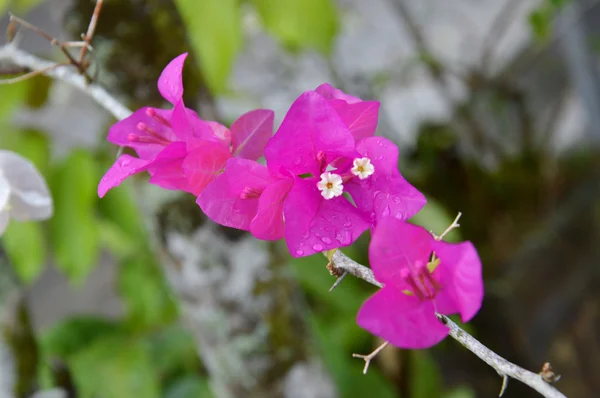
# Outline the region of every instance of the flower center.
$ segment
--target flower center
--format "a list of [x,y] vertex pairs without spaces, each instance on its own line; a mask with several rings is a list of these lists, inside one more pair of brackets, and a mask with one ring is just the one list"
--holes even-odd
[[321,180],[317,184],[318,189],[321,191],[321,195],[328,200],[338,196],[342,195],[343,191],[343,184],[342,177],[337,174],[329,172],[325,172],[321,174]]
[[320,164],[322,170],[332,170],[330,171],[324,171],[320,176],[321,180],[317,184],[318,189],[320,190],[323,197],[328,200],[343,194],[343,183],[347,182],[357,177],[362,180],[367,178],[373,174],[375,169],[368,157],[358,158],[354,159],[353,166],[350,171],[345,173],[342,175],[330,172],[337,170],[334,166],[326,164],[325,154],[321,151],[317,153],[317,160]]
[[358,158],[354,159],[353,164],[351,171],[352,174],[362,180],[367,178],[373,174],[375,170],[374,166],[371,163],[370,159],[367,156],[362,158]]
[[426,264],[418,262],[414,267],[401,269],[400,275],[405,282],[410,286],[410,290],[405,291],[406,294],[413,295],[422,300],[427,299],[433,299],[441,289],[441,285],[433,277],[431,272]]

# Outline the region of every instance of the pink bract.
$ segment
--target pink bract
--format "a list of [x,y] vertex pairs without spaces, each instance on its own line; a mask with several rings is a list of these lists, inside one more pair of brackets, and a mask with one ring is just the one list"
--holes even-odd
[[151,176],[149,182],[167,189],[181,190],[198,195],[223,169],[228,159],[237,156],[255,160],[262,156],[262,151],[273,130],[273,111],[260,109],[246,113],[233,123],[231,131],[219,123],[203,120],[192,110],[185,107],[183,100],[182,72],[187,52],[175,58],[166,66],[158,80],[158,89],[164,99],[173,105],[172,109],[168,110],[145,107],[134,112],[131,116],[114,124],[109,131],[108,141],[120,146],[132,148],[138,156],[122,155],[103,177],[98,187],[98,193],[101,198],[108,190],[117,186],[128,177],[139,172],[147,171]]
[[[380,218],[391,214],[399,219],[405,220],[420,210],[425,202],[424,196],[408,183],[397,170],[398,150],[390,141],[379,137],[366,137],[357,144],[354,136],[336,108],[337,103],[349,100],[355,105],[364,104],[360,100],[349,98],[329,86],[319,86],[324,95],[314,91],[305,92],[292,104],[276,134],[269,140],[264,150],[267,166],[257,166],[270,176],[259,183],[245,179],[249,174],[232,175],[233,169],[239,169],[240,160],[231,160],[224,174],[217,177],[198,198],[198,204],[212,220],[223,225],[251,231],[258,239],[273,240],[285,238],[290,252],[295,257],[307,256],[319,252],[350,245],[370,226],[375,226]],[[339,174],[355,204],[343,196],[325,199],[317,187],[321,174],[327,171]],[[351,172],[353,160],[367,156],[375,166],[375,174],[364,180],[357,179]],[[242,217],[232,206],[239,210],[239,202],[247,200],[258,201],[258,207],[246,207],[247,213]],[[235,189],[223,192],[229,182],[234,180],[240,185]]]
[[[364,303],[357,316],[359,326],[401,348],[412,349],[426,348],[436,344],[448,334],[448,330],[435,316],[436,311],[445,315],[460,314],[463,322],[469,321],[479,310],[483,297],[483,284],[480,261],[476,251],[470,242],[453,244],[435,240],[425,229],[403,222],[392,217],[382,218],[374,231],[369,249],[369,260],[375,276],[385,286]],[[432,252],[439,261],[433,270],[428,265]]]
[[344,122],[352,134],[356,141],[369,137],[374,135],[378,121],[378,115],[380,104],[378,101],[363,101],[359,98],[350,96],[326,83],[319,86],[315,91],[324,97],[335,110]]

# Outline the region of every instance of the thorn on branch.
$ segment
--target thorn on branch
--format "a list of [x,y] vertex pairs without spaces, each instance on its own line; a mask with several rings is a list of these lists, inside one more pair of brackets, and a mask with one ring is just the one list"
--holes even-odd
[[503,379],[502,385],[501,388],[499,395],[499,397],[502,397],[506,389],[508,384],[509,378],[507,375],[503,375],[499,373],[499,374]]
[[329,290],[329,292],[330,292],[336,288],[348,274],[347,272],[343,272],[340,276],[338,276],[336,280],[332,286]]
[[368,370],[371,360],[381,351],[386,347],[389,343],[386,341],[374,350],[374,351],[367,355],[356,354],[356,353],[352,354],[353,357],[357,358],[361,358],[365,361],[365,365],[363,370],[363,374],[366,374]]

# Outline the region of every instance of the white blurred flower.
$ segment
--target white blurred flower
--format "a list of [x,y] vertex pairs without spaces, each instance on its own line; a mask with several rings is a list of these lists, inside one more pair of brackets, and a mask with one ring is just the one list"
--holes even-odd
[[43,177],[31,162],[23,157],[13,152],[0,149],[0,235],[4,232],[11,217],[19,221],[48,219],[53,214],[53,204],[48,187]]

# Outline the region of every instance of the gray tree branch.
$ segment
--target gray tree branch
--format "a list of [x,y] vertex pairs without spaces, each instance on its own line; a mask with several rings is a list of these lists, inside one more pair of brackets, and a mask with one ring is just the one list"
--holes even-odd
[[[500,395],[505,391],[508,376],[509,377],[520,381],[538,392],[546,398],[565,398],[567,397],[551,385],[543,380],[541,376],[518,366],[503,358],[488,348],[461,328],[446,316],[438,313],[437,316],[449,329],[449,335],[495,370],[503,379],[502,389]],[[349,273],[374,285],[381,288],[383,284],[377,281],[371,269],[354,261],[348,257],[339,250],[337,250],[332,257],[329,268],[338,273]]]

